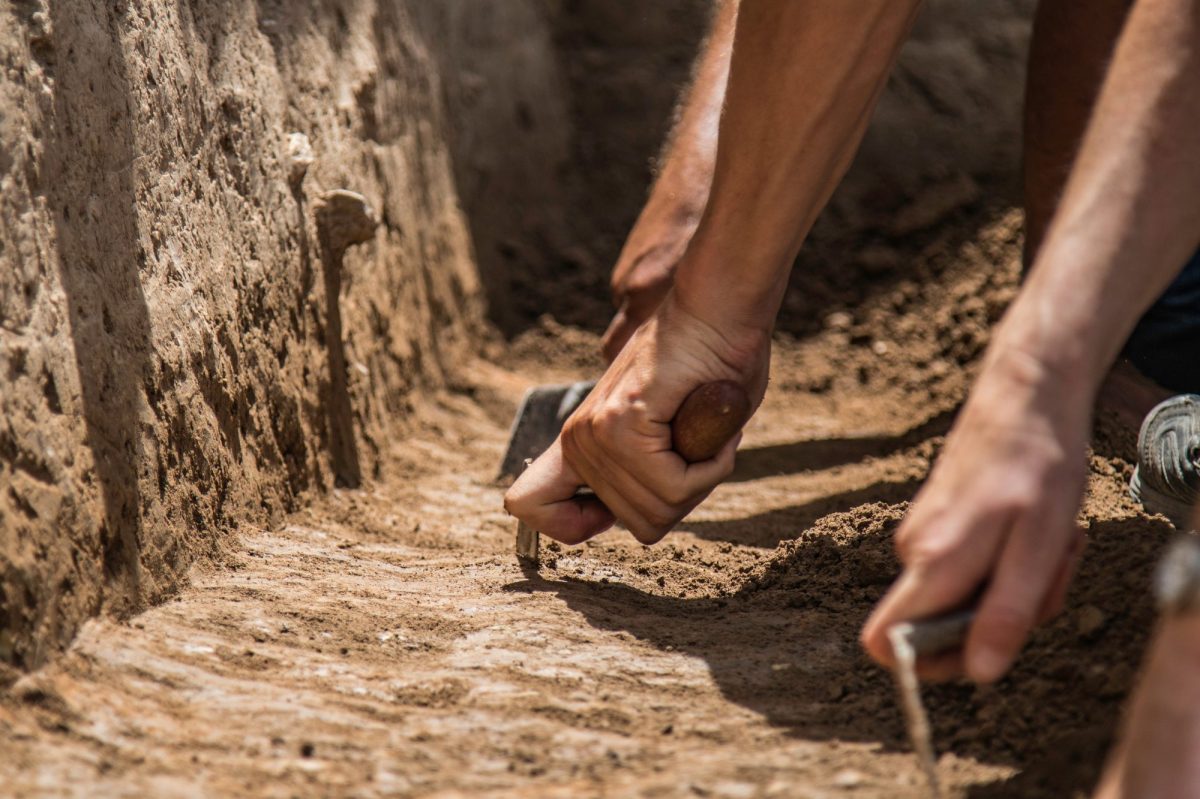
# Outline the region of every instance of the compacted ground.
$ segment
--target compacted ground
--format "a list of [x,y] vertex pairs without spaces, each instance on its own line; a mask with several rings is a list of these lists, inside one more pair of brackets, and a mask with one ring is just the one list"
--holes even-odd
[[[470,366],[462,385],[421,401],[384,477],[364,490],[334,492],[274,530],[245,529],[229,561],[197,571],[177,599],[129,619],[89,622],[69,653],[48,668],[16,680],[0,705],[0,794],[18,796],[487,796],[914,797],[925,795],[888,676],[865,659],[856,643],[860,624],[898,570],[889,538],[936,456],[993,323],[1014,293],[1020,241],[1016,215],[992,212],[904,252],[874,245],[854,255],[854,302],[837,303],[837,282],[795,286],[788,312],[807,315],[778,340],[769,398],[748,428],[736,475],[661,544],[645,548],[617,529],[580,548],[546,546],[540,571],[521,569],[494,475],[520,393],[530,385],[596,374],[596,335],[546,321]],[[1091,542],[1065,614],[1037,634],[1012,676],[991,689],[951,684],[927,689],[943,777],[953,797],[1085,796],[1098,771],[1153,622],[1147,575],[1171,528],[1138,512],[1123,492],[1129,466],[1107,438],[1092,456],[1088,498],[1080,519]]]

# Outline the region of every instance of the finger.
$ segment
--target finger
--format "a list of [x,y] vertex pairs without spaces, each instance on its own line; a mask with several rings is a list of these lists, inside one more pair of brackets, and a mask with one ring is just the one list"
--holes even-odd
[[1047,520],[1061,514],[1024,512],[1004,544],[993,578],[980,603],[976,618],[968,634],[965,663],[968,676],[978,683],[993,683],[1008,671],[1037,621],[1039,613],[1067,556],[1066,546],[1051,552],[1046,551],[1047,540],[1062,540],[1061,529],[1047,528]]
[[961,607],[968,602],[988,575],[990,566],[1003,531],[1012,523],[1010,513],[1001,510],[985,511],[977,510],[973,515],[948,517],[934,521],[923,515],[911,515],[904,525],[925,526],[918,544],[913,534],[908,566],[875,609],[864,626],[861,639],[864,647],[876,661],[889,668],[895,665],[887,632],[896,623],[932,617]]
[[1083,532],[1079,530],[1066,557],[1039,613],[1038,623],[1042,624],[1060,613],[1063,609],[1070,584],[1086,546],[1087,540]]
[[740,434],[735,435],[713,459],[689,465],[671,447],[670,424],[643,420],[623,426],[602,412],[571,419],[564,427],[562,438],[564,455],[581,477],[639,540],[648,543],[659,540],[671,527],[732,473]]
[[507,511],[532,528],[556,540],[569,544],[580,543],[611,527],[614,522],[613,514],[596,497],[576,497],[576,490],[584,484],[579,476],[563,458],[560,440],[556,440],[546,452],[529,466],[505,494],[504,505]]
[[708,460],[687,464],[683,475],[684,487],[691,495],[710,492],[713,488],[728,478],[734,470],[737,450],[743,438],[743,433],[739,430],[723,447],[717,455]]
[[[589,426],[585,424],[568,423],[559,439],[564,458],[582,482],[589,486],[598,498],[622,525],[644,544],[654,543],[661,539],[682,514],[659,500],[640,480],[619,465],[619,459],[599,446]],[[604,468],[595,467],[597,463],[604,464]]]
[[[742,438],[740,431],[731,438],[712,459],[691,463],[686,462],[671,447],[669,425],[662,425],[661,435],[655,435],[653,445],[658,449],[629,462],[629,473],[637,485],[645,488],[664,504],[671,506],[696,504],[712,492],[714,488],[729,477],[735,466],[736,452]],[[636,447],[632,446],[632,435],[644,435],[631,432],[629,440],[605,447],[611,457],[616,458],[618,453],[636,451]]]

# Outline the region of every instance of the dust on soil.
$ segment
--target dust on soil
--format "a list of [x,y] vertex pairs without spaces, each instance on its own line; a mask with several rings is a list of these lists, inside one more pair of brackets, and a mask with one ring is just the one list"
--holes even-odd
[[[890,538],[939,449],[993,322],[1015,291],[1019,245],[1019,215],[979,211],[909,255],[905,275],[863,290],[856,310],[829,313],[806,339],[778,338],[768,401],[750,424],[734,477],[659,546],[643,547],[619,531],[575,549],[549,545],[540,573],[522,571],[512,554],[514,532],[492,479],[518,397],[529,384],[596,373],[596,337],[548,320],[471,366],[472,382],[432,397],[416,408],[406,439],[394,442],[384,479],[360,491],[336,491],[274,531],[245,528],[234,564],[199,572],[179,598],[127,621],[90,621],[66,657],[16,682],[0,704],[0,781],[13,795],[447,796],[922,796],[921,773],[908,748],[890,677],[867,661],[856,642],[860,624],[898,570]],[[1148,572],[1171,530],[1164,520],[1142,516],[1125,496],[1128,464],[1108,454],[1091,456],[1088,498],[1081,515],[1090,542],[1066,612],[1036,635],[1011,677],[989,689],[951,683],[926,690],[942,774],[952,797],[1084,796],[1094,782],[1153,620]]]

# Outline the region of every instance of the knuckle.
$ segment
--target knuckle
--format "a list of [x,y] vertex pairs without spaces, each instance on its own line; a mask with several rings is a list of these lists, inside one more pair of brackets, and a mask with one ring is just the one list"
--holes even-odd
[[657,543],[667,534],[668,530],[664,529],[659,529],[653,526],[645,527],[640,526],[635,529],[630,530],[636,540],[645,545],[651,545]]
[[581,454],[581,444],[582,424],[577,420],[573,418],[567,421],[560,433],[560,442],[564,459],[571,464],[577,463]]
[[673,509],[665,508],[656,508],[646,512],[644,517],[650,529],[656,533],[659,539],[668,532],[669,532],[679,518]]
[[881,661],[882,654],[872,627],[869,625],[859,631],[859,641],[861,648],[877,661]]
[[593,435],[599,442],[607,444],[612,442],[616,436],[620,421],[620,411],[610,406],[602,406],[590,415],[590,424]]
[[731,457],[722,463],[718,475],[717,483],[722,483],[731,477],[736,467],[736,461],[734,457]]
[[1040,489],[1037,485],[1021,482],[1010,486],[1000,501],[1001,509],[1012,514],[1022,514],[1027,513],[1035,509],[1039,500]]
[[685,486],[675,483],[663,486],[659,493],[660,498],[668,505],[677,508],[687,505],[691,498],[687,491]]
[[530,508],[529,496],[528,492],[524,490],[522,484],[518,482],[509,488],[505,493],[503,497],[503,508],[509,515],[521,518]]
[[902,561],[910,568],[927,572],[941,568],[950,560],[955,551],[953,544],[946,536],[936,536],[911,534],[906,539],[900,552]]

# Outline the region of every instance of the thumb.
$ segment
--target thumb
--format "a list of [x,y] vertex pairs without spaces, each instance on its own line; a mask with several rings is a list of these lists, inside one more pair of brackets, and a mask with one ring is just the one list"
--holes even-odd
[[528,467],[505,494],[504,506],[507,511],[533,529],[563,543],[574,544],[581,543],[614,525],[615,518],[608,508],[593,495],[577,496],[576,491],[585,485],[575,470],[568,464],[563,456],[560,439],[556,439],[549,449]]

